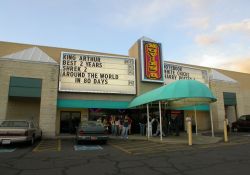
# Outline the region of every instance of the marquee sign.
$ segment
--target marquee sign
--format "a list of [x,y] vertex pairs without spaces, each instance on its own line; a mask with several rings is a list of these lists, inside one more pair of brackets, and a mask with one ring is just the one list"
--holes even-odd
[[200,69],[192,67],[184,66],[179,64],[175,64],[167,62],[164,62],[164,75],[165,79],[164,84],[168,84],[177,80],[187,79],[201,81],[199,82],[206,84],[208,87],[209,83],[208,74],[207,70],[203,69]]
[[141,67],[142,81],[158,82],[162,83],[163,81],[163,66],[162,62],[163,62],[161,50],[161,45],[162,44],[153,42],[145,41],[141,40]]
[[59,91],[80,92],[106,93],[131,94],[136,94],[135,69],[135,59],[131,58],[123,57],[118,57],[102,55],[83,54],[79,53],[61,52],[60,72],[59,87]]

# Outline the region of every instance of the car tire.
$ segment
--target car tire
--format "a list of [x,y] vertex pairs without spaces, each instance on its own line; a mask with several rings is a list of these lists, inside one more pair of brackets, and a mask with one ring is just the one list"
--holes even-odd
[[107,144],[107,140],[102,140],[101,143],[103,144]]
[[79,145],[83,143],[79,140],[76,140],[76,144]]
[[41,130],[40,137],[39,136],[38,140],[42,140],[42,132]]
[[232,128],[233,133],[234,132],[238,132],[239,131],[238,128]]
[[35,135],[33,135],[30,141],[30,144],[31,146],[34,145],[35,141]]

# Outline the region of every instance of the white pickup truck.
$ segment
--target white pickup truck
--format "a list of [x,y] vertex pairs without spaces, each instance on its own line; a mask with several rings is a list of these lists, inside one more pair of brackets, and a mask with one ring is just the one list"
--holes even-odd
[[3,120],[5,121],[0,121],[0,144],[4,145],[14,143],[23,142],[27,142],[33,145],[36,139],[41,139],[42,135],[42,132],[40,128],[34,125],[33,121],[25,120]]

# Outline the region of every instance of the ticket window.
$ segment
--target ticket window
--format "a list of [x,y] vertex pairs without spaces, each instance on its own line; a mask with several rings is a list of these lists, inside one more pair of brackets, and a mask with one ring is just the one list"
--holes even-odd
[[60,133],[64,133],[75,134],[76,130],[76,127],[78,127],[81,120],[81,112],[64,111],[61,112],[60,121]]

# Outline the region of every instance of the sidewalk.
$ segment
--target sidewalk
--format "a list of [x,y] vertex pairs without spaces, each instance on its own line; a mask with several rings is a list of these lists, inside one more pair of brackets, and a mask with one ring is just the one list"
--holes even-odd
[[[157,142],[162,142],[172,144],[188,144],[188,137],[186,133],[180,133],[180,136],[176,136],[172,135],[166,137],[162,137],[162,141],[161,141],[159,136],[154,136],[149,138],[150,141]],[[222,137],[218,137],[204,136],[200,134],[196,135],[197,134],[193,134],[192,140],[193,138],[193,144],[212,144],[217,143],[223,140],[223,138]],[[138,134],[131,134],[133,135],[129,135],[128,139],[131,140],[147,140],[149,139],[145,136],[142,136]],[[119,136],[115,136],[109,135],[110,139],[121,139],[121,137]]]

